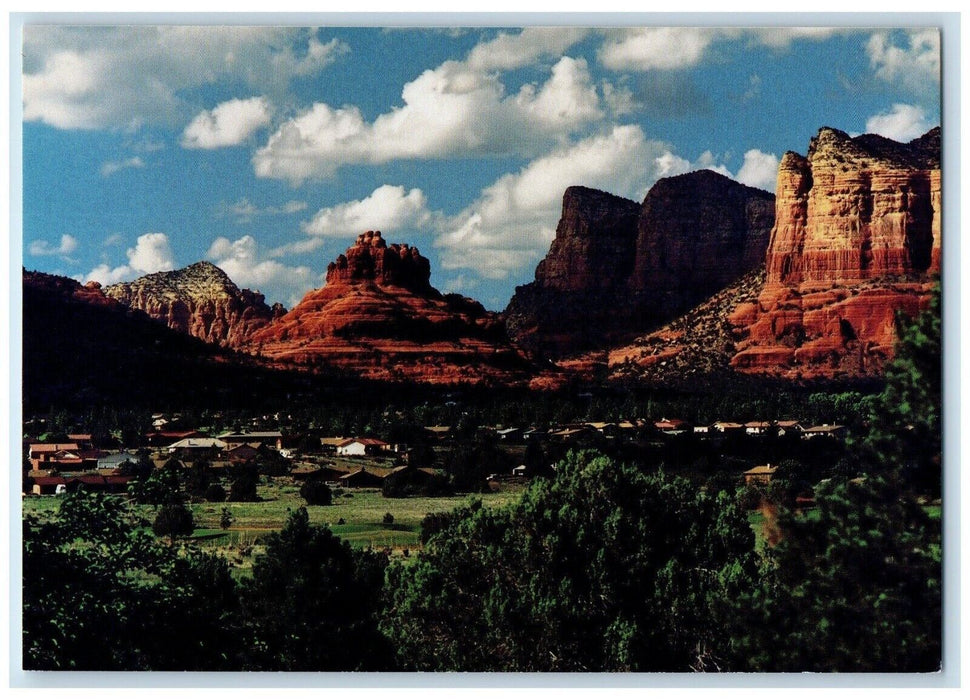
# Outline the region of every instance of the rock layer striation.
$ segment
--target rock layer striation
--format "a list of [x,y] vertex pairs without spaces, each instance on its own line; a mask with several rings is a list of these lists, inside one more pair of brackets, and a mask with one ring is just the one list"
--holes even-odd
[[538,265],[534,282],[517,288],[505,314],[512,338],[528,349],[555,356],[612,345],[674,318],[763,263],[774,218],[774,198],[770,193],[747,187],[712,171],[704,170],[659,180],[647,194],[642,204],[583,187],[571,187],[564,193],[562,214],[555,238],[545,259]]
[[307,368],[334,367],[374,379],[450,384],[491,382],[514,383],[528,381],[531,367],[508,340],[502,320],[474,300],[454,294],[443,295],[430,285],[430,262],[414,247],[404,244],[387,245],[380,232],[367,232],[358,236],[356,242],[328,266],[326,286],[308,293],[296,307],[250,337],[249,351],[279,363]]
[[941,208],[940,128],[904,145],[872,134],[852,138],[837,129],[823,128],[811,142],[806,157],[790,152],[783,157],[778,174],[775,224],[766,258],[766,282],[757,302],[738,305],[731,317],[741,339],[731,365],[738,370],[808,377],[878,374],[889,357],[896,337],[895,316],[897,310],[912,316],[926,306],[934,275],[940,272]]
[[128,283],[115,284],[104,288],[104,294],[129,307],[143,311],[171,328],[218,345],[236,348],[244,346],[252,334],[286,312],[281,305],[267,306],[262,294],[246,289],[240,289],[218,266],[202,261],[176,271],[149,274]]

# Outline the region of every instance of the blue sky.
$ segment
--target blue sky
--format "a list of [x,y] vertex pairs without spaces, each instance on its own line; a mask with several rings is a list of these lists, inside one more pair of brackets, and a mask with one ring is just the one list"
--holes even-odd
[[940,123],[940,35],[935,29],[644,27],[591,27],[432,29],[134,26],[114,27],[26,25],[23,34],[23,266],[107,284],[210,259],[235,281],[291,308],[308,290],[322,286],[326,266],[365,229],[380,229],[388,241],[412,243],[431,259],[433,285],[480,299],[489,309],[504,309],[516,285],[529,282],[554,235],[565,187],[583,184],[640,201],[656,179],[706,167],[773,192],[778,161],[787,149],[803,153],[821,125],[908,141]]

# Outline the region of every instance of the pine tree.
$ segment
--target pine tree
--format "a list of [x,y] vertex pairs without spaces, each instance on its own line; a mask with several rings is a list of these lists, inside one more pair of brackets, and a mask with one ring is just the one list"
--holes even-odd
[[870,432],[862,447],[862,458],[867,471],[886,473],[902,481],[901,485],[926,495],[939,496],[941,492],[942,415],[941,328],[941,292],[937,284],[928,308],[912,322],[901,316],[897,320],[900,330],[894,358],[887,368],[885,389],[875,404],[870,420]]

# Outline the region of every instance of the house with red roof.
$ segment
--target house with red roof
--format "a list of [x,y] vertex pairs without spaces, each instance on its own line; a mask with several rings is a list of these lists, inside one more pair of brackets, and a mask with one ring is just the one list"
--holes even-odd
[[337,455],[348,456],[358,456],[373,455],[387,450],[390,446],[389,444],[380,440],[373,438],[354,438],[344,440],[336,446],[336,451]]

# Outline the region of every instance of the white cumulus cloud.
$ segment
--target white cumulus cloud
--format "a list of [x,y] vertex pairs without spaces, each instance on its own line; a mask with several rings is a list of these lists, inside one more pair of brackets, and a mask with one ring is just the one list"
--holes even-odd
[[[871,65],[877,77],[890,83],[901,83],[916,91],[921,91],[931,87],[935,92],[940,79],[940,34],[938,29],[930,28],[905,32],[901,35],[888,32],[877,32],[871,36],[866,46]],[[897,45],[896,40],[902,38],[902,45]]]
[[214,240],[205,256],[224,271],[238,286],[260,291],[265,295],[269,303],[280,302],[291,308],[311,289],[321,286],[323,282],[322,275],[315,273],[308,266],[287,266],[263,253],[253,236],[247,235],[233,241],[221,236]]
[[130,266],[137,271],[145,273],[170,270],[174,268],[174,258],[167,235],[163,233],[147,233],[138,237],[135,248],[128,249],[127,254]]
[[86,277],[77,279],[83,282],[91,280],[106,284],[112,284],[123,281],[127,281],[135,277],[156,272],[173,270],[175,266],[174,259],[169,240],[167,235],[163,233],[147,233],[138,237],[136,244],[133,248],[129,248],[126,253],[128,260],[127,264],[115,267],[103,263],[94,268]]
[[662,154],[655,159],[655,163],[658,177],[670,177],[689,172],[693,169],[691,162],[687,159],[667,151]]
[[637,27],[605,30],[605,39],[597,54],[600,63],[609,70],[620,71],[675,70],[693,67],[705,60],[712,45],[720,41],[741,39],[754,46],[763,46],[776,50],[786,49],[795,41],[820,41],[851,30],[834,27],[784,27],[738,28],[696,27]]
[[85,276],[79,276],[77,280],[83,283],[89,281],[93,281],[98,282],[103,285],[109,285],[125,281],[130,281],[135,275],[134,271],[128,266],[123,265],[114,268],[106,263],[101,263],[93,269]]
[[23,118],[27,121],[40,121],[61,129],[131,128],[151,123],[171,124],[185,117],[191,108],[183,96],[199,87],[226,82],[240,83],[276,96],[284,94],[292,78],[317,74],[349,49],[340,40],[320,41],[315,30],[287,27],[196,26],[152,26],[98,27],[36,24],[24,28]]
[[367,230],[395,231],[410,227],[420,227],[426,225],[433,216],[427,207],[427,199],[423,192],[417,188],[406,191],[404,187],[385,184],[374,190],[368,197],[321,209],[311,220],[302,226],[304,232],[316,236],[346,237],[355,236]]
[[775,193],[776,188],[779,159],[773,154],[763,152],[758,149],[750,149],[744,153],[744,161],[735,179],[743,184]]
[[553,68],[551,77],[538,93],[533,85],[523,86],[516,98],[517,103],[537,120],[553,128],[560,127],[571,129],[599,120],[603,117],[597,92],[592,83],[585,59],[574,59],[564,56]]
[[547,56],[560,56],[590,33],[588,29],[576,27],[529,27],[516,34],[503,32],[491,40],[480,43],[471,50],[465,61],[472,70],[490,71],[499,70],[507,71],[528,65]]
[[196,116],[183,132],[181,142],[183,147],[191,149],[211,149],[244,143],[256,130],[269,124],[272,110],[269,102],[264,96],[245,99],[234,99],[220,104],[211,110],[204,111]]
[[643,27],[639,28],[616,30],[610,33],[599,50],[598,59],[606,68],[619,71],[624,70],[678,69],[695,65],[699,63],[709,45],[717,38],[718,30],[711,28],[685,27]]
[[871,116],[866,123],[866,132],[880,135],[899,142],[908,142],[926,133],[932,126],[927,120],[924,110],[918,106],[896,103],[890,111]]
[[367,122],[358,107],[350,105],[335,108],[320,102],[280,126],[252,158],[257,176],[285,179],[298,183],[310,178],[330,178],[340,166],[348,164],[378,164],[395,160],[516,154],[536,155],[601,119],[603,115],[585,60],[561,57],[551,69],[546,83],[524,85],[516,94],[507,94],[498,74],[470,67],[465,62],[449,61],[423,73],[402,88],[403,104]]
[[68,234],[63,234],[58,245],[54,246],[45,240],[36,240],[31,242],[29,248],[29,254],[36,256],[64,256],[69,255],[77,250],[78,246],[78,242],[76,238]]

